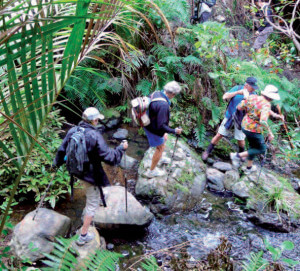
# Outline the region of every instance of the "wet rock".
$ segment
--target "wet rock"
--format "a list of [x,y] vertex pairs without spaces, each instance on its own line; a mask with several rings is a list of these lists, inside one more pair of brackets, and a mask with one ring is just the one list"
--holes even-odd
[[[135,159],[125,154],[122,158],[120,163],[120,167],[126,170],[131,170],[136,169],[138,168],[138,164],[139,164],[138,160]],[[126,155],[126,160],[125,158]]]
[[127,138],[128,136],[128,131],[125,129],[120,128],[113,134],[113,138],[119,140],[123,140]]
[[123,251],[121,251],[121,253],[124,257],[128,257],[130,255],[129,251],[125,250]]
[[252,247],[256,249],[256,251],[264,250],[265,248],[263,240],[261,238],[254,234],[249,234],[249,240]]
[[[11,242],[11,246],[15,254],[20,258],[27,258],[33,262],[45,257],[44,256],[43,253],[50,253],[54,247],[52,242],[55,241],[55,236],[65,236],[70,228],[71,223],[71,219],[54,211],[44,208],[40,208],[34,220],[32,220],[36,212],[37,211],[33,211],[27,214],[22,221],[15,226],[12,237]],[[34,244],[30,249],[30,243]]]
[[215,162],[213,165],[213,167],[223,172],[225,172],[233,169],[231,164],[230,163],[220,162]]
[[244,198],[249,198],[249,189],[245,182],[243,181],[242,181],[235,183],[232,187],[232,191],[237,197]]
[[238,171],[234,170],[230,170],[225,173],[224,179],[224,183],[225,189],[231,191],[234,184],[238,182],[240,177]]
[[213,165],[215,162],[215,160],[211,158],[208,158],[207,161],[208,166],[209,165]]
[[[149,179],[142,174],[150,168],[152,157],[154,152],[153,148],[149,148],[140,164],[138,172],[139,176],[136,184],[135,191],[139,197],[149,201],[149,205],[153,213],[174,213],[178,211],[191,210],[201,199],[206,181],[205,173],[204,172],[206,168],[198,154],[197,154],[190,149],[188,145],[179,139],[178,142],[174,160],[171,167],[167,165],[158,164],[157,168],[164,173],[163,176]],[[165,157],[171,158],[174,148],[175,142],[175,138],[170,136],[166,144],[166,149],[164,153]],[[170,169],[170,174],[167,182],[167,176]]]
[[106,124],[106,126],[108,129],[112,129],[115,128],[120,124],[121,120],[120,118],[117,118],[109,120]]
[[72,243],[72,247],[78,252],[79,256],[77,257],[78,263],[76,269],[77,270],[81,269],[82,270],[87,270],[87,268],[84,262],[88,257],[96,252],[96,250],[101,249],[105,249],[106,247],[105,239],[99,235],[99,234],[95,227],[90,226],[88,231],[94,233],[95,237],[93,240],[87,243],[82,246],[78,246],[75,242]]
[[142,227],[148,226],[151,222],[153,218],[153,214],[149,211],[147,207],[142,206],[135,198],[131,193],[127,192],[128,205],[128,209],[126,213],[125,198],[125,191],[124,187],[120,186],[110,186],[103,189],[105,196],[107,207],[103,207],[99,206],[94,217],[94,222],[97,227],[109,229],[115,228]]
[[260,213],[262,214],[257,213],[254,213],[247,215],[248,220],[255,224],[256,225],[273,231],[278,232],[288,233],[294,230],[291,226],[289,222],[289,219],[283,215],[280,216],[276,213]]
[[297,191],[300,195],[300,179],[296,178],[295,178],[291,180],[291,183],[295,191]]
[[114,248],[114,244],[110,243],[107,244],[107,249],[109,250],[113,250]]
[[213,168],[208,168],[206,172],[206,174],[208,182],[208,187],[214,190],[219,191],[223,191],[224,189],[224,174],[218,170]]

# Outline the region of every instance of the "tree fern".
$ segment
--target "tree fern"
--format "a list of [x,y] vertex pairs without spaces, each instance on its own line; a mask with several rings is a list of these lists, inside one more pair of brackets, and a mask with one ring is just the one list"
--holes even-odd
[[151,92],[152,82],[150,82],[150,81],[146,79],[142,79],[141,82],[140,80],[136,87],[136,90],[142,94],[144,96],[146,96],[150,94]]
[[55,271],[66,270],[70,270],[74,268],[78,262],[76,258],[77,252],[72,248],[72,244],[78,237],[76,234],[73,238],[67,239],[60,237],[56,237],[57,243],[54,243],[54,248],[50,255],[46,253],[44,255],[49,259],[42,262],[48,266],[41,269],[44,271],[50,271],[57,270]]
[[174,55],[170,48],[167,47],[159,44],[154,44],[153,47],[150,52],[159,59],[161,59],[165,57]]
[[205,126],[202,121],[202,117],[200,114],[197,119],[197,126],[194,130],[195,138],[199,147],[203,147],[204,145],[205,140],[206,130]]
[[264,270],[265,267],[269,264],[267,260],[263,259],[263,251],[261,251],[257,253],[250,253],[250,255],[248,258],[248,262],[243,262],[243,271],[255,271]]
[[82,268],[82,270],[101,271],[111,271],[116,270],[116,264],[120,258],[124,256],[121,254],[116,253],[104,250],[97,250],[94,254],[90,255],[84,262],[86,268]]

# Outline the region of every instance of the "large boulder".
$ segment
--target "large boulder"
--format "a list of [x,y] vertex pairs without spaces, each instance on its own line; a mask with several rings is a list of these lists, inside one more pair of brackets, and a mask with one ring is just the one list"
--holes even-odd
[[26,258],[33,262],[45,257],[44,256],[43,253],[50,253],[53,248],[53,242],[56,236],[65,236],[70,228],[71,223],[71,219],[54,211],[44,208],[40,208],[34,220],[32,219],[37,211],[33,211],[27,214],[22,221],[15,226],[12,237],[11,242],[11,246],[14,252],[18,257],[23,259]]
[[[178,140],[177,146],[172,164],[167,165],[160,163],[156,166],[165,174],[161,177],[149,178],[145,177],[144,174],[150,167],[152,158],[155,150],[151,148],[147,150],[141,163],[138,171],[139,175],[135,189],[137,196],[149,201],[149,205],[152,212],[157,213],[173,213],[179,211],[187,211],[192,209],[201,201],[203,191],[206,185],[205,166],[200,157],[193,151],[183,141]],[[170,136],[166,143],[166,148],[163,155],[165,157],[171,158],[174,150],[175,142],[175,138]],[[169,178],[167,177],[170,170]]]
[[150,224],[153,218],[153,214],[149,210],[147,207],[141,205],[135,198],[131,193],[127,192],[127,199],[128,207],[126,213],[125,194],[125,188],[121,186],[110,186],[103,189],[105,196],[107,207],[99,206],[94,217],[94,222],[97,227],[102,228],[109,229],[137,227],[139,228],[147,226]]
[[213,165],[213,167],[223,172],[229,171],[233,169],[232,165],[230,163],[222,162],[215,162]]
[[224,181],[224,186],[226,190],[232,190],[233,185],[238,182],[239,182],[240,177],[238,171],[234,170],[230,170],[225,172]]

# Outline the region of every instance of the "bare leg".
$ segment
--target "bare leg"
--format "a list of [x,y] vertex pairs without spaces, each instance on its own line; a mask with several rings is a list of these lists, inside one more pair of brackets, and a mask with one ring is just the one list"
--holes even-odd
[[248,160],[247,163],[247,167],[250,168],[251,168],[253,164],[253,160]]
[[242,158],[247,158],[248,156],[248,151],[244,151],[244,152],[239,153],[239,156]]
[[245,140],[238,140],[238,146],[241,148],[245,148]]
[[161,145],[156,147],[156,149],[152,158],[152,163],[150,169],[150,170],[154,170],[156,166],[161,158],[164,150],[165,148],[165,143],[164,143]]
[[223,137],[220,133],[217,133],[211,141],[211,142],[213,145],[217,145],[218,143]]
[[83,224],[81,232],[82,236],[83,235],[87,234],[88,230],[89,227],[93,219],[93,217],[91,216],[85,215],[84,218]]

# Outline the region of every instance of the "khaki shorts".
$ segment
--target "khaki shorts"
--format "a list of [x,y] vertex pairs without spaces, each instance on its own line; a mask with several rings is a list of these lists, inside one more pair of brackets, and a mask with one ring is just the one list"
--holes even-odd
[[[231,131],[225,128],[225,125],[227,121],[227,117],[226,119],[225,117],[221,124],[219,128],[218,133],[222,135],[223,136],[227,137],[231,135]],[[238,140],[238,141],[245,140],[245,136],[246,137],[244,133],[236,127],[235,122],[234,124],[234,138]]]
[[86,198],[85,215],[92,216],[94,216],[97,208],[99,207],[101,198],[100,197],[100,192],[98,187],[87,182],[81,180],[81,183],[86,191]]
[[253,47],[255,49],[260,49],[266,41],[267,39],[273,31],[273,27],[267,27],[261,32],[260,32],[255,41]]

